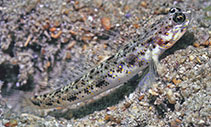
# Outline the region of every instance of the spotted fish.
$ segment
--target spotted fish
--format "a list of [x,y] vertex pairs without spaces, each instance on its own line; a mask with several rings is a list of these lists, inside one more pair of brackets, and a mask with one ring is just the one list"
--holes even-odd
[[52,108],[70,106],[70,105],[85,101],[90,99],[109,89],[114,88],[122,84],[127,82],[136,75],[141,72],[149,66],[152,61],[157,65],[159,56],[166,50],[173,46],[178,39],[181,38],[186,31],[191,19],[191,11],[183,11],[179,8],[171,8],[168,13],[164,18],[157,21],[150,26],[146,28],[146,32],[141,38],[133,39],[127,44],[118,51],[115,55],[111,56],[106,60],[94,68],[90,69],[86,74],[79,78],[75,81],[67,85],[52,92],[30,98],[29,101],[34,105],[44,109],[48,109]]

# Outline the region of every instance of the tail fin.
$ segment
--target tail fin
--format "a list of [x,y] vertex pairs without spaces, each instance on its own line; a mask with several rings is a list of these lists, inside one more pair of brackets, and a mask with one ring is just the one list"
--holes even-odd
[[47,110],[39,109],[41,108],[37,107],[31,103],[30,98],[32,95],[32,93],[30,92],[25,92],[18,90],[14,90],[13,89],[12,94],[8,95],[4,94],[0,99],[1,102],[5,102],[4,103],[9,110],[10,108],[10,111],[17,113],[19,115],[23,113],[28,113],[35,114],[39,116],[43,116],[47,115]]

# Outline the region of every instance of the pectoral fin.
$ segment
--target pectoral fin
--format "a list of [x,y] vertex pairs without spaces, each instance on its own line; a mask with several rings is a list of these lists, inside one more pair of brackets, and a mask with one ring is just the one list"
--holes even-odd
[[148,68],[146,68],[146,69],[141,77],[141,79],[138,85],[140,90],[141,91],[145,91],[153,85],[153,84],[156,80],[158,76],[157,69],[156,71],[156,66],[153,60],[150,62],[150,64]]

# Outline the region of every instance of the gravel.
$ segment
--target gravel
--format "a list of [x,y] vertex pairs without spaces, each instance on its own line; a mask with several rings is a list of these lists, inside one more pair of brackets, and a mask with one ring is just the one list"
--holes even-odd
[[[75,1],[67,0],[60,1],[54,0],[13,0],[12,2],[7,0],[1,0],[0,5],[0,92],[0,126],[12,127],[19,126],[43,127],[47,126],[52,127],[86,127],[112,126],[131,127],[139,126],[160,127],[166,126],[175,127],[179,126],[190,127],[202,127],[211,126],[211,105],[210,101],[211,85],[211,22],[210,14],[211,1],[201,0],[177,0],[165,1],[157,0],[148,1],[118,0],[120,1],[86,0]],[[78,109],[51,112],[46,116],[42,117],[35,114],[19,112],[12,112],[7,106],[8,100],[16,100],[21,97],[21,92],[30,95],[38,94],[55,89],[71,82],[84,73],[90,68],[103,61],[104,59],[118,51],[120,47],[127,43],[132,37],[144,33],[140,30],[147,18],[152,16],[152,22],[155,20],[154,17],[164,15],[171,6],[176,6],[185,9],[192,10],[193,14],[191,24],[186,33],[175,45],[161,56],[161,63],[165,68],[160,77],[160,81],[155,83],[152,88],[144,93],[139,92],[135,81],[123,86],[112,92],[107,92],[102,99],[85,106]],[[20,105],[18,102],[14,105]]]

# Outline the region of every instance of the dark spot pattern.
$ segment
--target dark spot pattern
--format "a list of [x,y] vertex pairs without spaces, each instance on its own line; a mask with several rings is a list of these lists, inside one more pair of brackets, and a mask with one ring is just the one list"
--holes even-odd
[[84,93],[89,94],[89,91],[86,87],[84,90]]
[[127,62],[129,65],[134,65],[137,59],[137,56],[133,54],[131,54],[127,57],[127,59],[128,57]]
[[99,81],[96,85],[96,87],[101,87],[109,83],[104,80],[101,81]]
[[109,61],[114,58],[114,55],[110,57],[106,60]]
[[71,102],[71,101],[75,101],[77,98],[77,97],[73,95],[71,96],[67,99],[67,100]]
[[140,53],[141,55],[145,55],[145,52],[141,51]]
[[129,47],[130,46],[126,45],[123,50],[127,50]]
[[55,92],[55,94],[57,94],[61,92],[61,89],[57,89]]
[[151,38],[146,41],[149,43],[153,43],[153,38]]
[[106,71],[108,69],[108,65],[105,65],[104,68]]
[[50,106],[54,105],[50,102],[46,103],[46,105]]
[[39,102],[35,101],[31,100],[33,101],[31,101],[34,105],[41,106]]
[[95,69],[95,68],[91,70],[90,73],[90,74],[94,73]]
[[112,75],[110,74],[106,75],[111,78],[112,78]]

